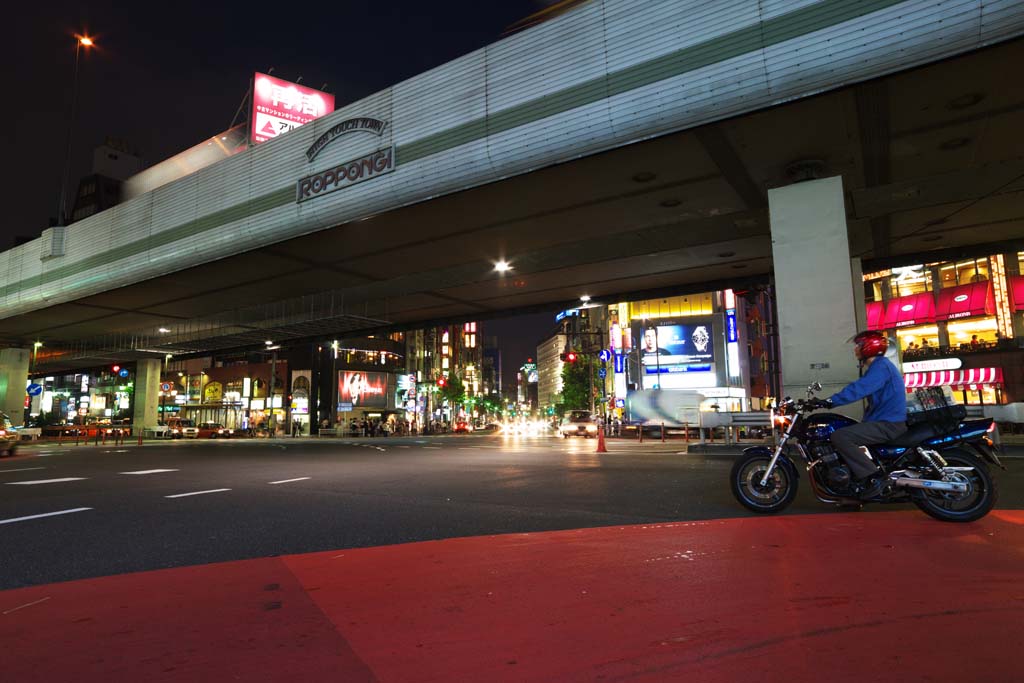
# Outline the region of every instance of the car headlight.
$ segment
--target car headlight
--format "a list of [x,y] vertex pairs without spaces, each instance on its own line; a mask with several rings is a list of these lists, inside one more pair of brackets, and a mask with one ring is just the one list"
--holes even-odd
[[597,426],[592,424],[586,426],[586,431],[591,432],[596,432],[597,430]]

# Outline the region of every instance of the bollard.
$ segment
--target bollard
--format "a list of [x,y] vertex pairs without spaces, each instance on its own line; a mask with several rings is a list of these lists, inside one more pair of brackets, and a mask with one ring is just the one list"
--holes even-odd
[[689,440],[688,423],[684,423],[684,443],[688,444]]
[[665,443],[666,440],[665,435],[665,425],[663,421],[661,424],[661,443]]
[[107,437],[107,433],[104,429],[103,433],[102,442],[103,440],[103,445],[106,445]]
[[595,453],[608,453],[606,446],[604,432],[603,430],[599,430],[598,433],[597,447]]
[[142,446],[143,444],[143,432],[140,430],[138,437],[138,446]]
[[643,428],[642,430],[643,425],[638,423],[637,427],[638,431],[638,439],[641,444],[643,441]]

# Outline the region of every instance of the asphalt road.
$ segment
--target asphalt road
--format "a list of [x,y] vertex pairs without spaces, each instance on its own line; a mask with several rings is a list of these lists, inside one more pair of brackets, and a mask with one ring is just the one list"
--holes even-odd
[[[596,455],[593,441],[467,435],[430,438],[335,440],[290,439],[163,443],[121,447],[47,446],[24,449],[18,457],[0,461],[0,546],[3,550],[0,590],[126,572],[325,550],[395,544],[452,537],[748,516],[732,498],[726,482],[732,455],[678,455],[672,446],[612,445],[628,451]],[[995,471],[1000,487],[999,508],[1024,508],[1024,476],[1011,458],[1008,472]],[[787,515],[830,510],[813,499],[805,485]]]

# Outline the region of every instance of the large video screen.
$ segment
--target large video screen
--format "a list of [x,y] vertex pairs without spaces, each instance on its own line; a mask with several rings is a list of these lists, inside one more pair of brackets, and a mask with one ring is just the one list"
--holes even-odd
[[339,375],[339,403],[351,403],[354,408],[387,408],[387,373],[352,371],[341,371]]
[[710,318],[696,318],[683,321],[667,320],[658,320],[633,323],[632,332],[634,341],[646,374],[710,371],[715,360],[714,351],[713,329]]

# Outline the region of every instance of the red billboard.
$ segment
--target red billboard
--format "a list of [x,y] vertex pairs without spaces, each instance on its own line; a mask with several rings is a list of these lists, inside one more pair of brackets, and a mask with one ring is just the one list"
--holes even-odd
[[261,143],[274,138],[295,128],[334,111],[334,96],[330,94],[257,72],[254,77],[252,99],[251,126],[251,142]]
[[339,373],[339,403],[351,403],[353,408],[387,408],[387,374],[375,372],[344,371]]

